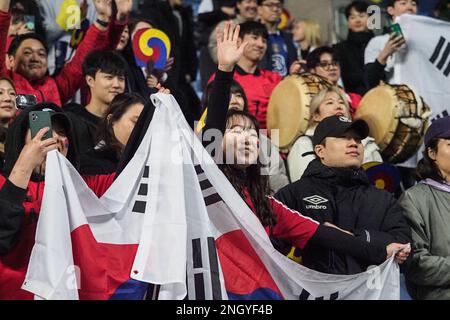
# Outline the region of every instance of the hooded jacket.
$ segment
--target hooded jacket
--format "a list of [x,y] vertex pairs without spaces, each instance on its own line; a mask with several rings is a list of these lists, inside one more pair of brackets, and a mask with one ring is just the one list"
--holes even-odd
[[[5,145],[5,158],[4,171],[0,178],[0,295],[0,299],[33,299],[34,295],[21,289],[27,270],[29,260],[35,239],[35,232],[40,211],[44,187],[44,176],[34,173],[32,174],[26,190],[18,187],[7,179],[15,164],[24,146],[25,138],[28,128],[28,116],[31,111],[40,110],[47,108],[53,109],[56,113],[63,113],[60,108],[53,104],[42,104],[25,109],[15,120],[9,129]],[[107,177],[91,177],[85,180],[90,188],[99,196],[113,183],[114,174]],[[73,142],[75,138],[73,134],[70,119],[67,118],[67,137],[69,141],[68,158],[74,166],[77,162],[77,153]]]
[[96,139],[96,134],[97,128],[100,123],[102,119],[86,110],[86,108],[76,103],[71,103],[63,106],[63,110],[67,113],[67,115],[70,119],[73,126],[73,133],[75,137],[74,143],[76,144],[76,149],[80,155],[89,152],[94,148]]
[[[407,243],[411,241],[411,232],[404,216],[403,210],[396,202],[394,196],[383,190],[377,189],[370,184],[368,179],[363,171],[349,168],[331,168],[324,165],[316,158],[310,163],[301,179],[287,186],[278,192],[275,197],[291,208],[300,212],[304,215],[309,216],[320,223],[329,222],[343,229],[351,232],[356,236],[376,245],[385,246],[393,242],[402,243]],[[370,264],[369,262],[361,259],[356,259],[352,256],[340,254],[333,250],[317,247],[312,245],[302,252],[303,263],[308,267],[324,273],[341,274],[354,274],[365,271]]]
[[[32,299],[34,295],[20,289],[27,270],[28,262],[34,242],[37,219],[39,214],[44,187],[43,176],[33,172],[26,190],[16,186],[7,179],[15,164],[25,144],[25,139],[29,126],[29,112],[46,108],[51,109],[56,113],[62,113],[61,109],[53,104],[40,104],[22,111],[9,128],[5,144],[5,156],[4,169],[0,178],[0,289],[0,299]],[[76,152],[70,143],[67,157],[72,163],[76,163]],[[71,133],[70,122],[68,122],[67,136],[69,141],[73,140]]]
[[[352,254],[362,259],[366,259],[376,264],[380,264],[386,259],[387,255],[385,247],[377,245],[373,245],[355,238],[337,229],[321,225],[316,221],[296,211],[289,208],[284,204],[270,196],[266,198],[272,210],[276,223],[270,226],[264,225],[265,230],[272,242],[276,247],[280,244],[279,240],[284,241],[300,249],[304,249],[311,246],[319,246],[325,248],[332,248],[342,253]],[[255,214],[257,214],[253,203],[247,190],[244,190],[245,200],[247,204]]]

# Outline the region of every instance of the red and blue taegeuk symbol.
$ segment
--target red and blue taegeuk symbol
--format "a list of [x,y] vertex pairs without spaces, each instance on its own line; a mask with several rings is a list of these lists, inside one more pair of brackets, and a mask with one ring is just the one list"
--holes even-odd
[[133,42],[133,49],[136,62],[139,67],[146,67],[149,61],[153,61],[155,69],[163,69],[165,66],[169,57],[171,48],[171,43],[169,38],[163,31],[152,28],[145,28],[137,30]]
[[365,171],[368,178],[373,185],[379,189],[382,189],[394,193],[400,185],[401,179],[400,173],[396,167],[392,165],[387,163],[375,162],[364,163],[362,167]]

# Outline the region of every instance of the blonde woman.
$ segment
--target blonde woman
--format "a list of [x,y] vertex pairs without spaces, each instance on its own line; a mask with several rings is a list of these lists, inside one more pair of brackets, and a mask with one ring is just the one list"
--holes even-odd
[[[350,109],[346,97],[338,86],[332,86],[319,92],[312,100],[310,106],[310,117],[307,130],[304,135],[297,139],[289,153],[287,160],[290,178],[292,182],[299,180],[310,162],[315,159],[311,137],[312,138],[317,124],[325,118],[334,115],[343,116],[351,119]],[[379,150],[373,138],[368,137],[363,140],[364,152],[364,158],[363,163],[374,161],[383,162]]]
[[298,59],[306,59],[307,55],[316,48],[321,46],[322,44],[320,26],[316,21],[310,20],[299,20],[294,22],[292,30],[293,40],[296,45],[298,49]]

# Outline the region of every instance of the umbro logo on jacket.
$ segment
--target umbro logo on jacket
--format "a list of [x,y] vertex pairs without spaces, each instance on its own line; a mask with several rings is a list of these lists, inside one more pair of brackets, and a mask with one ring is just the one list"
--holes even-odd
[[303,198],[303,201],[310,203],[306,205],[306,209],[325,209],[328,207],[325,205],[320,205],[320,204],[328,202],[328,199],[322,197],[317,195],[312,195],[314,196],[311,196]]

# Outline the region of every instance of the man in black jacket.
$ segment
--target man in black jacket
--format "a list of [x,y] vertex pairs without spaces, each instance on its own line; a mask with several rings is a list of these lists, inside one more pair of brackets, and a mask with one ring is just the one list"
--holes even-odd
[[124,92],[126,85],[125,72],[126,72],[124,59],[115,52],[111,51],[94,51],[88,55],[83,63],[83,73],[86,83],[89,88],[90,102],[84,107],[75,103],[67,104],[63,108],[72,121],[76,138],[75,142],[77,151],[81,154],[87,153],[95,147],[96,141],[96,134],[97,128],[109,105],[116,95]]
[[[365,174],[360,168],[363,158],[364,149],[360,141],[368,136],[369,128],[363,120],[353,122],[342,116],[332,116],[321,121],[315,131],[313,138],[314,152],[318,158],[310,163],[301,179],[280,190],[275,196],[289,207],[326,225],[333,226],[373,243],[384,245],[394,242],[406,244],[410,242],[411,233],[401,208],[390,193],[376,188],[370,184]],[[340,274],[355,274],[366,270],[369,265],[366,261],[359,261],[350,256],[342,255],[330,250],[312,246],[302,253],[303,264],[308,267],[325,273]]]
[[347,91],[356,93],[360,95],[364,95],[366,91],[366,87],[364,83],[364,55],[365,49],[368,43],[374,36],[373,32],[367,28],[369,16],[367,12],[369,5],[367,2],[358,0],[352,2],[346,7],[345,12],[349,30],[347,39],[339,43],[334,47],[338,54],[342,73],[342,78],[344,86]]

